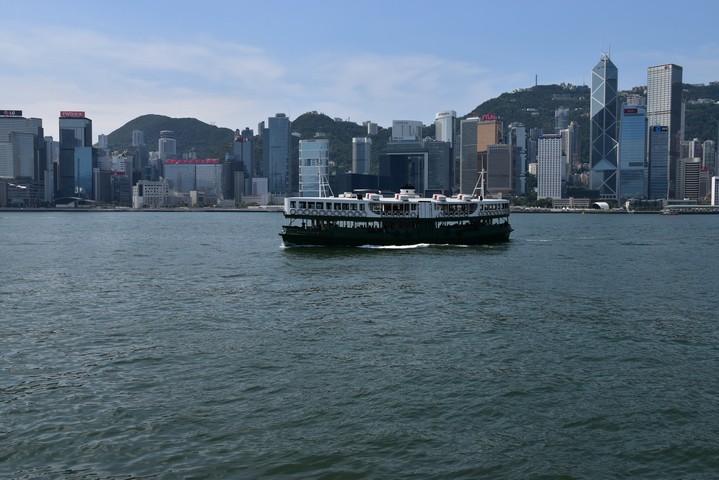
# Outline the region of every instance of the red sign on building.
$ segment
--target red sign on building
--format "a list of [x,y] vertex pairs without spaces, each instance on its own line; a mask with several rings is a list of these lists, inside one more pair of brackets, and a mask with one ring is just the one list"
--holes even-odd
[[61,111],[60,114],[60,118],[85,118],[85,112],[83,111]]

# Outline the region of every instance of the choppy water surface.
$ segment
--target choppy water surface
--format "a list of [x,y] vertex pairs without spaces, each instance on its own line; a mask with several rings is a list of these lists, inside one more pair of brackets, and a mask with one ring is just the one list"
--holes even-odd
[[392,249],[283,249],[280,244],[281,215],[242,213],[0,213],[0,478],[456,478],[617,477],[704,478],[719,475],[719,304],[719,216],[513,214],[511,243],[492,247],[424,247]]

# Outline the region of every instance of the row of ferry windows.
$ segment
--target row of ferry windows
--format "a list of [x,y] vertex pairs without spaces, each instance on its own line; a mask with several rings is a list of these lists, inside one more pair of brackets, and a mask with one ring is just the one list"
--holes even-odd
[[365,211],[365,205],[361,204],[341,202],[335,203],[331,202],[299,201],[290,201],[290,208],[310,209],[327,210],[354,210]]

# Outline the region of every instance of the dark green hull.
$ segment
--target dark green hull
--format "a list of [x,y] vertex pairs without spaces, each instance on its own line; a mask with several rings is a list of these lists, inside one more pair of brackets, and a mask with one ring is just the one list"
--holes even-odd
[[364,228],[360,226],[348,227],[335,226],[330,228],[320,229],[315,229],[292,226],[284,226],[280,234],[285,244],[292,246],[355,246],[372,245],[377,246],[427,244],[477,245],[507,242],[513,228],[507,223],[486,225],[478,224],[450,225],[437,225],[434,220],[426,221],[416,220],[412,222],[405,222],[382,229]]

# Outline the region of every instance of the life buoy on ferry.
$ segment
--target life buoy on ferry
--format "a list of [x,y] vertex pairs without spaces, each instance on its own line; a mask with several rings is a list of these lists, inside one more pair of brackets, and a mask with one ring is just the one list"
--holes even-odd
[[317,211],[318,210],[314,209],[311,211],[311,215],[317,216],[315,215],[317,215]]
[[297,212],[296,211],[294,208],[291,208],[289,213],[293,215]]
[[363,217],[366,217],[367,215],[366,211],[363,211],[359,214]]
[[410,215],[412,218],[416,218],[417,217],[417,213],[415,212],[411,212]]

